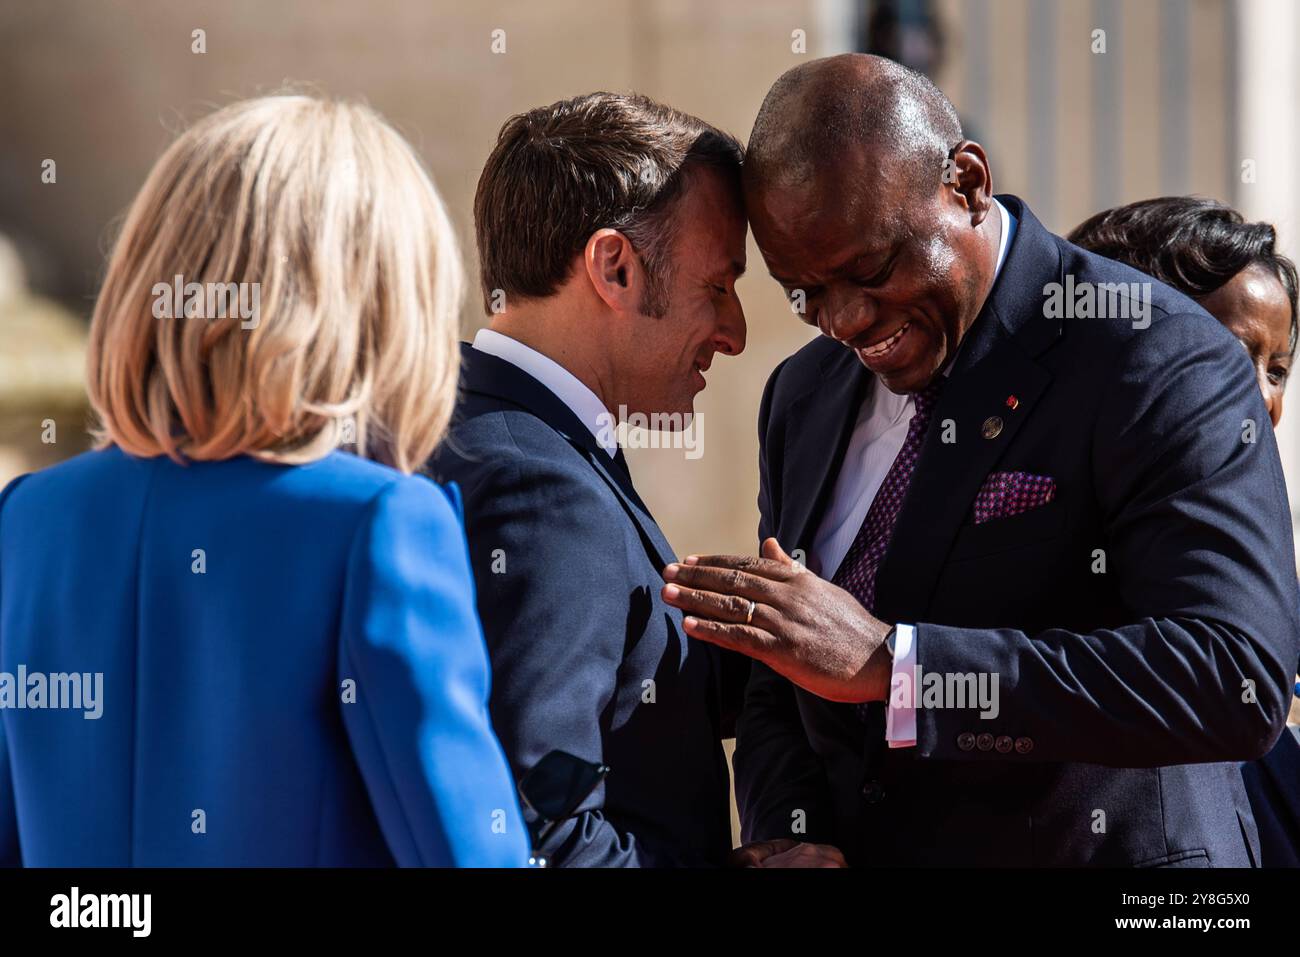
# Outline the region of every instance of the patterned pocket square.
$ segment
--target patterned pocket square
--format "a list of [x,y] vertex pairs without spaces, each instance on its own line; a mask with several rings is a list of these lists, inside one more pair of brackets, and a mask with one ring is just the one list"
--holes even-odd
[[1051,502],[1057,493],[1053,477],[1023,472],[997,472],[989,475],[977,495],[972,509],[974,525],[993,520],[1014,516]]

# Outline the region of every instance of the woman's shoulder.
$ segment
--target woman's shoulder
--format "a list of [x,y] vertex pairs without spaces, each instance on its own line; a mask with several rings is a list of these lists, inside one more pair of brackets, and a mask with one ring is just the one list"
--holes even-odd
[[295,468],[291,481],[301,486],[298,494],[318,501],[322,499],[332,502],[334,511],[341,516],[351,511],[354,518],[348,524],[354,528],[369,527],[377,534],[376,526],[392,527],[397,525],[421,529],[423,534],[439,541],[463,537],[464,519],[459,490],[454,483],[440,484],[424,474],[406,474],[385,465],[344,452],[335,452],[316,462]]
[[417,507],[422,504],[440,513],[450,511],[458,520],[461,514],[461,499],[459,490],[455,483],[440,484],[427,475],[403,473],[391,467],[344,452],[337,451],[316,462],[302,467],[304,477],[341,490],[352,488],[368,501],[381,496]]
[[112,475],[147,470],[147,460],[135,459],[114,447],[102,450],[86,451],[50,466],[16,476],[0,490],[0,505],[15,494],[40,498],[79,487],[112,482]]
[[0,491],[0,508],[11,498],[23,498],[23,506],[97,498],[121,501],[125,490],[148,491],[153,502],[187,501],[202,509],[209,496],[275,499],[292,512],[298,504],[310,512],[326,510],[340,517],[351,511],[369,512],[379,499],[392,499],[399,509],[429,511],[458,523],[462,520],[458,490],[439,485],[425,476],[405,474],[391,467],[338,450],[310,463],[286,465],[242,457],[221,461],[178,463],[165,457],[139,458],[112,447],[71,457],[60,463],[16,478]]

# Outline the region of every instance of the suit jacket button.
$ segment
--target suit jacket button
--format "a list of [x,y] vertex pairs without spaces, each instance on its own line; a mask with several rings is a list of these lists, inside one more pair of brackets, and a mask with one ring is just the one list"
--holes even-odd
[[879,781],[873,779],[868,781],[863,785],[861,793],[865,802],[872,805],[880,803],[885,798],[885,790]]
[[959,749],[963,751],[971,751],[975,745],[975,734],[968,732],[963,732],[957,736],[956,742]]
[[984,438],[990,440],[996,438],[1001,432],[1003,428],[1003,420],[997,416],[991,416],[985,420],[982,426],[981,433]]
[[1013,748],[1013,739],[1008,736],[1004,735],[997,737],[994,745],[995,749],[998,753],[1005,754],[1009,753]]
[[1022,755],[1030,753],[1033,750],[1034,744],[1031,738],[1027,737],[1018,737],[1014,743],[1014,748],[1017,753]]
[[976,737],[976,745],[979,750],[986,752],[992,750],[994,746],[994,736],[989,733],[982,733]]

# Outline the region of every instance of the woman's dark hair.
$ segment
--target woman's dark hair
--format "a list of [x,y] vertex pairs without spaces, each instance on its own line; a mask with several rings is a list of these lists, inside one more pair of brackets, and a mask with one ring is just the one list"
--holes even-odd
[[1201,298],[1220,288],[1245,267],[1257,263],[1279,279],[1291,303],[1291,325],[1290,348],[1294,354],[1297,340],[1297,298],[1300,287],[1294,262],[1275,251],[1276,235],[1273,225],[1261,222],[1249,223],[1235,210],[1214,200],[1185,196],[1173,196],[1145,200],[1103,211],[1080,224],[1067,238],[1082,248],[1134,267],[1192,297]]

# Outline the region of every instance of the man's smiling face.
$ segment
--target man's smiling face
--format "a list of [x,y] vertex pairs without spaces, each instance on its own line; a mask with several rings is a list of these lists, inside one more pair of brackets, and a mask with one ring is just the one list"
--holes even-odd
[[816,170],[798,179],[745,175],[746,206],[754,236],[770,272],[792,297],[800,289],[807,300],[802,319],[856,352],[861,362],[895,393],[919,392],[947,365],[983,303],[983,250],[968,204],[957,190],[941,181],[942,170],[935,169],[932,188],[912,170],[864,145],[848,151],[834,163],[815,163]]

